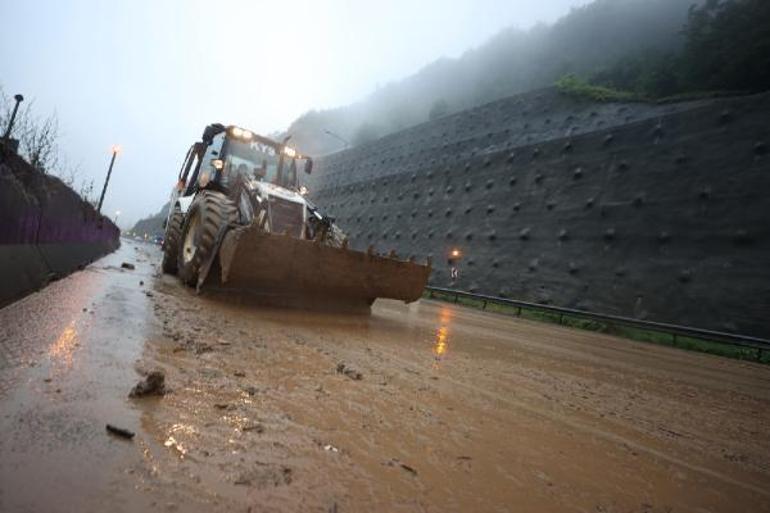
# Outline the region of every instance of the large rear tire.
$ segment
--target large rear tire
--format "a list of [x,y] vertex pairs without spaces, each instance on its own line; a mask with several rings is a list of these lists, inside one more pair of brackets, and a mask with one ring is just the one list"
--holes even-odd
[[182,226],[184,221],[184,217],[179,207],[175,206],[172,214],[168,222],[164,238],[163,247],[162,269],[164,273],[173,275],[177,274],[178,266],[178,255],[181,242]]
[[221,228],[234,223],[237,219],[237,210],[235,204],[223,194],[215,191],[202,191],[195,199],[191,205],[183,225],[180,249],[178,256],[178,263],[179,275],[183,282],[191,286],[197,285],[201,268],[217,249],[217,238]]

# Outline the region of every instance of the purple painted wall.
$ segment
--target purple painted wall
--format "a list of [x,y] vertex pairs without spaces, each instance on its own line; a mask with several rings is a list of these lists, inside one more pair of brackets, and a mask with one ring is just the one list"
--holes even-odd
[[119,229],[108,219],[97,213],[94,208],[58,179],[36,170],[0,142],[0,306],[15,300],[43,286],[51,280],[67,274],[116,249],[119,244]]

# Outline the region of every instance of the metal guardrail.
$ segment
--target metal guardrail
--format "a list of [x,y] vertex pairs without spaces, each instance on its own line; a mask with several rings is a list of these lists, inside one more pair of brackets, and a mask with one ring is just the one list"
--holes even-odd
[[671,334],[675,345],[678,336],[690,337],[730,345],[749,348],[757,350],[757,360],[761,360],[764,351],[770,351],[770,340],[749,336],[651,321],[636,319],[613,315],[529,302],[438,287],[427,286],[427,290],[430,298],[436,293],[447,295],[454,298],[456,304],[461,297],[483,302],[481,308],[485,310],[489,303],[501,304],[517,308],[517,316],[521,315],[522,309],[541,311],[559,315],[559,324],[561,324],[565,315],[584,319],[588,319],[602,322],[612,325],[618,325],[643,329]]

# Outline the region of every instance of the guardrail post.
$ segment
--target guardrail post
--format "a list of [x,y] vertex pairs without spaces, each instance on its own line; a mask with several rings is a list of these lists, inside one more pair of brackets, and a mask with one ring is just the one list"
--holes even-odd
[[760,347],[758,348],[757,349],[757,361],[760,362],[761,362],[762,356],[763,352],[762,354],[763,349]]
[[672,335],[673,339],[673,345],[676,346],[677,342],[677,334],[675,331]]
[[517,309],[517,316],[521,317],[521,313],[522,309],[521,306],[518,306]]
[[485,310],[487,305],[487,301],[488,300],[484,299],[482,305],[482,310]]
[[563,314],[560,313],[559,316],[559,324],[562,325],[563,323]]
[[454,299],[454,303],[458,303],[459,297],[460,296],[456,293],[455,292]]

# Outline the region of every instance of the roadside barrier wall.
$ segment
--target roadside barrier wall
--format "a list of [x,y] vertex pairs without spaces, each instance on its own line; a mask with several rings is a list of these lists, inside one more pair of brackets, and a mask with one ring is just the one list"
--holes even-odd
[[97,213],[95,209],[57,178],[38,171],[0,142],[0,307],[46,285],[51,280],[60,278],[113,251],[119,246],[119,229],[107,218]]
[[[401,257],[433,258],[431,285],[572,308],[769,338],[770,334],[770,94],[705,100],[667,105],[602,103],[574,100],[548,90],[503,100],[414,127],[366,145],[320,158],[309,184],[312,199],[337,220],[357,250],[373,245],[379,253],[395,249]],[[451,280],[448,255],[453,248],[461,251],[458,280]]]

